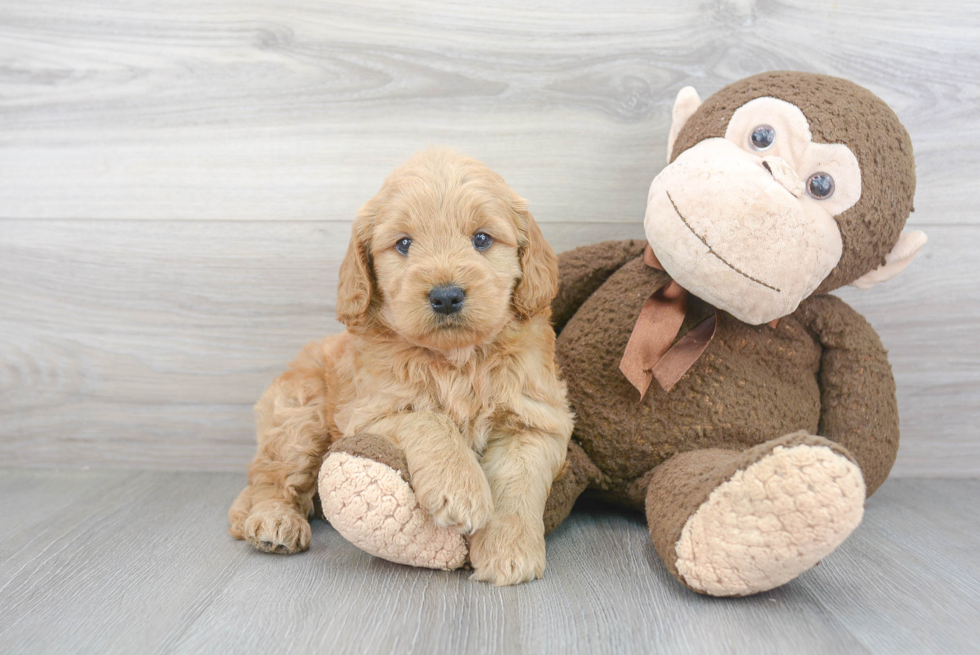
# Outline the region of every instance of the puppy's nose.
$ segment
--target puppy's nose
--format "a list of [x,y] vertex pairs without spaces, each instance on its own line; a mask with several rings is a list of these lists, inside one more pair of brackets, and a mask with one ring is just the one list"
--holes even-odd
[[465,297],[465,293],[459,286],[439,286],[431,290],[429,294],[430,305],[434,311],[441,314],[448,315],[458,312],[462,309]]

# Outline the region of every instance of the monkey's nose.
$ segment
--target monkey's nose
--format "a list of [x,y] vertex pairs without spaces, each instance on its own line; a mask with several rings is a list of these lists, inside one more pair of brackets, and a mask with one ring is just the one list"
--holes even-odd
[[429,294],[429,299],[432,309],[437,313],[448,315],[458,312],[462,309],[465,297],[465,292],[459,286],[440,286],[432,289]]
[[793,168],[782,158],[775,156],[765,156],[762,161],[762,166],[772,175],[774,179],[796,197],[801,197],[805,191],[805,186],[802,180]]

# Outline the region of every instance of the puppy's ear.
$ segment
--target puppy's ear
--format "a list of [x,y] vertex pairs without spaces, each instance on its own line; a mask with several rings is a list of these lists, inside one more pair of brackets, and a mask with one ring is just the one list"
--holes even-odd
[[515,288],[513,300],[515,308],[522,318],[529,318],[550,306],[558,291],[558,259],[553,250],[544,238],[540,229],[529,211],[525,200],[519,199],[514,205],[519,231],[519,252],[522,275]]
[[371,241],[371,233],[375,224],[376,202],[372,199],[360,209],[352,227],[352,234],[345,257],[340,267],[337,302],[336,306],[338,319],[349,328],[361,327],[365,322],[371,303],[374,285],[370,253]]

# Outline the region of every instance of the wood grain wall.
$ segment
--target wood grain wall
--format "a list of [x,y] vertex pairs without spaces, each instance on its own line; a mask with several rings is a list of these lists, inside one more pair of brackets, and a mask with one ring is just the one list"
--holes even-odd
[[0,464],[241,470],[253,453],[251,403],[302,343],[340,328],[333,318],[336,274],[356,208],[376,190],[385,174],[413,151],[432,143],[456,146],[495,167],[526,198],[558,251],[604,239],[640,236],[646,189],[663,164],[671,101],[678,88],[693,83],[704,97],[737,78],[765,70],[786,68],[840,75],[866,86],[888,101],[907,125],[916,148],[919,182],[912,225],[930,234],[927,251],[900,279],[873,291],[841,294],[874,322],[891,354],[899,389],[903,435],[897,475],[970,476],[980,475],[980,347],[974,333],[980,311],[977,178],[980,167],[980,4],[960,2],[778,0],[587,2],[325,2],[310,0],[7,0],[0,5]]

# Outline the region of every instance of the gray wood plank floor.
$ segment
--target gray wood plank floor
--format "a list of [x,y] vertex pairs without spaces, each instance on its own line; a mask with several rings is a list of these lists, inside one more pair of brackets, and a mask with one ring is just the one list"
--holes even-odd
[[5,528],[0,553],[0,652],[9,653],[216,653],[267,652],[364,653],[973,653],[980,642],[980,503],[980,480],[891,479],[870,502],[864,522],[848,542],[819,566],[783,588],[746,599],[710,599],[691,593],[671,579],[651,547],[641,518],[596,505],[582,506],[549,540],[549,566],[544,580],[513,588],[497,589],[467,580],[466,574],[411,569],[374,559],[350,546],[329,526],[316,520],[311,551],[290,557],[261,554],[230,538],[225,531],[225,509],[243,481],[234,474],[139,472],[73,472],[0,470],[0,522]]

